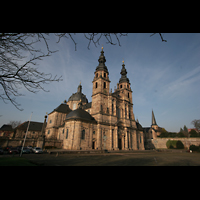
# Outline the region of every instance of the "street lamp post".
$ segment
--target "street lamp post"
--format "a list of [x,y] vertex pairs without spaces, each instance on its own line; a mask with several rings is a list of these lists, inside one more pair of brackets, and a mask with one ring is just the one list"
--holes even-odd
[[25,142],[29,128],[32,115],[33,112],[31,112],[31,114],[27,128],[25,136],[23,145],[21,151],[20,156],[21,158],[23,150],[25,143]]

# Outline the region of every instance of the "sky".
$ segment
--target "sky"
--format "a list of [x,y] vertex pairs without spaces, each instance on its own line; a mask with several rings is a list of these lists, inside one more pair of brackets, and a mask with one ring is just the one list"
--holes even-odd
[[[150,37],[151,33],[130,33],[125,37],[119,37],[121,46],[117,45],[106,44],[106,38],[101,38],[100,45],[95,46],[91,42],[90,50],[87,49],[88,41],[81,32],[73,36],[77,44],[77,51],[75,51],[75,45],[71,39],[62,38],[60,43],[56,43],[57,40],[54,35],[50,35],[49,46],[51,50],[60,50],[38,62],[38,70],[47,73],[52,73],[52,75],[62,76],[63,81],[57,82],[52,82],[44,87],[48,92],[40,91],[36,94],[28,92],[26,89],[22,88],[20,92],[25,96],[17,97],[16,101],[21,104],[22,111],[17,110],[10,102],[6,104],[0,99],[0,127],[4,124],[8,124],[11,120],[15,120],[23,122],[29,120],[32,111],[33,112],[31,121],[44,122],[45,112],[49,113],[61,104],[65,99],[67,100],[73,93],[77,92],[77,88],[81,80],[82,87],[82,91],[91,103],[92,85],[95,70],[98,65],[98,59],[100,55],[102,44],[104,48],[104,53],[106,60],[106,65],[109,71],[110,87],[113,91],[121,76],[122,61],[123,59],[131,85],[133,101],[133,111],[135,116],[143,127],[147,127],[151,126],[151,114],[153,109],[158,126],[163,127],[168,131],[177,132],[185,125],[189,128],[193,128],[191,121],[195,119],[200,119],[200,33],[163,33],[162,35],[167,42],[162,42],[158,33]],[[42,43],[37,45],[43,45]]]

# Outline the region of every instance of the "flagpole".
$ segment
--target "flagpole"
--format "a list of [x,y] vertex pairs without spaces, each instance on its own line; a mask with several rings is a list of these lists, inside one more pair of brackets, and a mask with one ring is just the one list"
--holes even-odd
[[29,128],[30,123],[33,111],[32,113],[31,111],[31,114],[27,128],[25,136],[23,145],[21,151],[20,156],[21,158],[23,150],[25,143],[25,142]]

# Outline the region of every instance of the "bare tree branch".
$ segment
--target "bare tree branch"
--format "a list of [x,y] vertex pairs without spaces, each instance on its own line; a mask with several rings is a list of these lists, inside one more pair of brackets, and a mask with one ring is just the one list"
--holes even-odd
[[[162,42],[167,42],[167,40],[164,40],[162,34],[160,32],[159,34],[161,38]],[[150,37],[156,34],[157,33],[152,33],[154,34],[150,35]]]
[[[0,93],[0,97],[6,104],[9,100],[18,110],[24,110],[20,106],[20,104],[16,102],[16,98],[23,95],[19,92],[22,87],[24,87],[30,92],[36,93],[40,90],[46,91],[42,86],[43,84],[47,84],[51,82],[57,81],[57,82],[62,80],[61,77],[54,76],[53,78],[51,74],[46,74],[40,71],[34,67],[37,63],[37,61],[49,56],[56,51],[51,51],[48,44],[48,34],[36,33],[38,34],[28,33],[0,33]],[[47,53],[44,53],[42,50],[35,48],[34,44],[39,42],[44,42],[46,49]]]

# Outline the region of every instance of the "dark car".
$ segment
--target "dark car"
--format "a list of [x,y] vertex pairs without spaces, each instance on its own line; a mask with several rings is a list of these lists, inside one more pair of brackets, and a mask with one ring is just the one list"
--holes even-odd
[[[30,152],[30,150],[26,147],[24,147],[22,153],[25,154],[29,154]],[[20,151],[21,153],[21,150]]]
[[9,154],[18,154],[19,152],[17,148],[10,148],[8,151]]
[[4,152],[2,148],[0,146],[0,154],[4,154]]
[[12,149],[12,146],[8,146],[3,149],[3,150],[7,152],[8,152],[11,147]]

